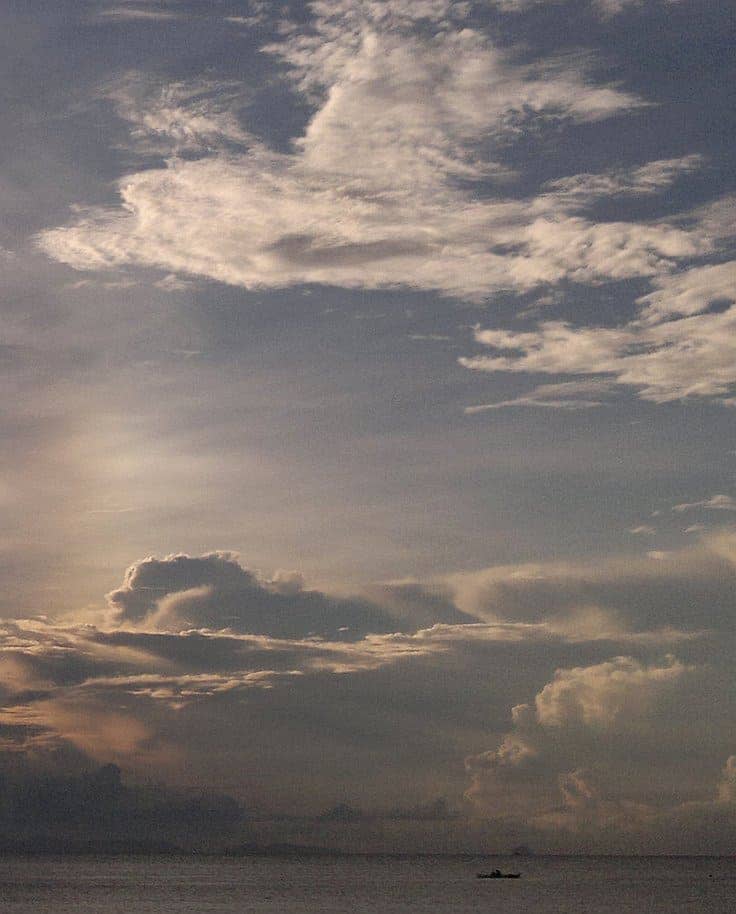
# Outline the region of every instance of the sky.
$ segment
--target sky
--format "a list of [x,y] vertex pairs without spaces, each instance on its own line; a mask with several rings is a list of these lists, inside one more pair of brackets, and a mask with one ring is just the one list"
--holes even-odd
[[[733,671],[736,558],[736,239],[734,15],[725,0],[316,0],[7,0],[0,12],[0,301],[0,468],[0,838],[51,827],[25,810],[40,780],[66,796],[60,828],[163,821],[209,841],[227,822],[234,840],[290,841],[360,850],[487,850],[525,844],[546,851],[732,853],[736,836],[736,698]],[[182,813],[193,790],[221,805]],[[150,815],[153,784],[165,814]]]

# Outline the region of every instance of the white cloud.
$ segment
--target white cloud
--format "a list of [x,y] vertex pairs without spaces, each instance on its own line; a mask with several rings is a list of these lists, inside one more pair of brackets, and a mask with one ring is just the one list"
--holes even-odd
[[219,149],[225,144],[245,146],[253,140],[238,121],[237,112],[248,98],[242,87],[235,83],[225,83],[202,79],[161,85],[138,73],[130,73],[105,88],[103,97],[113,102],[120,117],[129,122],[136,149],[145,153],[158,152],[162,154],[186,152],[204,154],[212,148]]
[[[646,277],[652,287],[638,299],[639,315],[620,326],[588,326],[562,321],[541,321],[533,331],[478,330],[476,340],[498,352],[461,359],[461,364],[480,371],[601,376],[653,403],[692,397],[718,397],[728,404],[736,376],[734,316],[735,261],[692,265],[693,258],[722,256],[723,240],[733,234],[733,218],[724,199],[671,219],[594,222],[584,212],[596,199],[653,196],[704,164],[695,154],[601,172],[572,175],[549,182],[535,198],[519,199],[504,192],[512,175],[494,160],[500,144],[548,121],[590,123],[632,111],[646,102],[615,86],[596,84],[591,77],[591,60],[580,54],[528,63],[467,24],[468,5],[436,0],[412,4],[398,0],[344,0],[313,4],[308,25],[291,24],[267,51],[286,65],[290,80],[314,113],[289,153],[270,150],[242,126],[249,95],[241,86],[204,81],[157,86],[133,76],[106,92],[130,126],[133,141],[145,152],[163,154],[166,165],[137,171],[120,180],[118,207],[80,209],[70,224],[44,232],[38,240],[49,255],[80,270],[109,270],[128,265],[159,268],[168,276],[195,275],[249,288],[318,283],[354,288],[412,287],[477,301],[506,290],[520,293],[564,282],[592,285]],[[598,398],[545,395],[545,384],[527,396],[468,408],[471,412],[525,406],[573,410],[598,406]]]
[[103,21],[131,22],[138,21],[146,22],[157,21],[168,21],[182,18],[182,15],[176,12],[159,9],[152,9],[143,7],[125,6],[115,6],[99,11],[96,15],[97,19]]
[[641,312],[641,319],[644,324],[655,326],[661,321],[676,317],[695,315],[704,311],[713,302],[733,303],[736,299],[736,261],[730,261],[722,264],[694,267],[684,272],[658,277],[655,282],[656,290],[640,298],[639,303],[644,306]]
[[716,313],[707,311],[710,302],[724,300],[736,302],[736,265],[736,261],[717,266],[692,268],[676,275],[657,278],[658,291],[641,298],[641,318],[615,328],[577,326],[561,321],[542,321],[536,330],[525,332],[478,329],[475,334],[476,342],[494,349],[495,354],[460,358],[461,365],[485,372],[521,372],[584,375],[610,374],[619,385],[634,388],[642,399],[659,402],[699,396],[725,397],[736,382],[736,309],[732,305]]
[[[640,7],[648,0],[590,0],[589,7],[602,18],[607,19],[618,15],[628,8]],[[550,5],[556,5],[560,6],[564,4],[564,0],[489,0],[493,5],[505,12],[519,12],[539,6]],[[683,0],[662,0],[663,3],[679,3]]]
[[582,173],[548,182],[545,186],[546,195],[553,205],[563,204],[570,208],[584,207],[597,200],[606,197],[637,196],[645,196],[657,194],[677,181],[681,176],[701,169],[704,163],[703,156],[694,154],[678,158],[652,161],[629,169],[621,169],[600,173]]
[[536,717],[541,726],[552,727],[579,725],[611,727],[622,716],[640,716],[650,712],[660,692],[691,669],[671,658],[664,666],[647,667],[630,657],[618,657],[610,661],[588,667],[558,670],[553,681],[547,684],[535,698]]
[[193,283],[174,274],[168,274],[163,277],[154,283],[156,287],[168,292],[173,292],[184,291],[193,287]]
[[691,212],[684,221],[698,225],[707,236],[722,240],[731,239],[736,235],[736,220],[733,215],[736,210],[736,194],[727,194],[722,197],[698,208]]
[[[538,692],[533,703],[514,706],[512,713],[513,727],[497,748],[468,758],[465,763],[472,779],[467,795],[486,815],[532,823],[541,829],[568,829],[574,831],[615,827],[622,832],[639,830],[658,814],[654,807],[642,799],[654,788],[661,797],[666,791],[653,779],[661,777],[668,763],[666,750],[659,750],[656,769],[638,770],[635,780],[619,772],[622,761],[637,745],[646,758],[656,749],[658,733],[671,727],[673,721],[665,719],[671,707],[676,707],[687,680],[697,670],[670,657],[660,664],[645,664],[631,657],[619,657],[589,666],[558,669],[553,679]],[[677,800],[670,799],[670,808],[676,808]],[[687,732],[681,721],[683,739]]]
[[[128,264],[159,267],[169,272],[191,273],[246,287],[314,282],[353,287],[411,286],[477,299],[501,288],[523,289],[567,275],[596,276],[649,274],[681,251],[694,251],[689,232],[678,228],[615,226],[605,231],[580,219],[564,218],[553,225],[523,202],[498,196],[477,200],[471,191],[477,182],[499,181],[504,173],[484,149],[535,120],[597,121],[641,106],[641,101],[617,88],[591,82],[586,58],[568,57],[529,64],[494,46],[487,37],[451,19],[463,12],[453,4],[349,3],[316,6],[312,30],[298,30],[268,50],[288,63],[296,85],[317,107],[291,154],[276,153],[255,142],[240,125],[237,112],[246,102],[235,98],[232,87],[175,84],[155,91],[132,78],[110,93],[139,142],[170,144],[166,167],[140,171],[120,180],[121,208],[84,211],[71,225],[44,233],[40,243],[49,254],[79,269],[103,269]],[[430,36],[412,28],[422,16],[445,23]],[[514,257],[496,252],[495,247],[512,243],[524,248]],[[584,253],[591,240],[596,249],[591,259]],[[627,254],[620,254],[622,231]]]
[[612,386],[610,382],[601,380],[563,382],[555,384],[539,385],[526,395],[502,401],[465,407],[466,415],[512,407],[535,407],[568,410],[577,410],[593,408],[602,406],[604,401],[600,399],[585,399],[589,395],[596,397],[604,396],[610,392]]
[[705,499],[698,501],[686,503],[681,503],[673,506],[673,511],[680,513],[694,509],[701,508],[715,510],[736,511],[736,501],[732,496],[724,494],[717,494]]

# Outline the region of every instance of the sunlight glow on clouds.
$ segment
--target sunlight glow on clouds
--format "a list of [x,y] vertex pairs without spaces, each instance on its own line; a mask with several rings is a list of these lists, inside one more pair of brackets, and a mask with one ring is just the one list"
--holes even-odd
[[[724,533],[653,569],[609,560],[607,565],[498,567],[413,584],[412,598],[417,608],[423,598],[436,615],[443,599],[475,621],[421,626],[394,618],[384,632],[353,633],[356,607],[380,620],[409,583],[383,586],[383,605],[306,590],[295,574],[259,581],[229,553],[144,559],[128,568],[122,587],[108,595],[117,617],[100,612],[97,624],[47,619],[5,620],[0,633],[3,666],[0,723],[17,750],[42,754],[68,744],[100,762],[111,760],[140,775],[153,765],[174,784],[198,771],[254,800],[226,760],[235,756],[258,768],[258,789],[278,789],[285,763],[298,757],[314,803],[334,802],[335,790],[362,798],[380,812],[400,802],[417,771],[416,753],[426,755],[448,706],[453,708],[451,758],[468,746],[463,732],[495,717],[494,733],[511,710],[512,725],[495,750],[465,755],[472,814],[531,830],[538,837],[559,826],[569,834],[585,834],[607,822],[617,834],[641,834],[676,816],[693,823],[715,804],[732,803],[731,778],[721,775],[729,734],[701,747],[708,761],[696,781],[683,786],[688,740],[701,738],[697,707],[710,703],[719,672],[684,658],[712,640],[702,623],[723,632],[727,628],[736,569],[733,535]],[[298,717],[304,713],[346,758],[354,759],[336,787],[332,770],[322,777],[324,745],[318,740],[294,741]],[[314,609],[338,614],[337,637],[284,636],[284,614],[291,616],[290,630],[307,632],[313,623],[305,614],[305,598]],[[209,627],[179,629],[180,621],[161,608],[173,599],[207,601]],[[373,733],[371,759],[383,759],[374,775],[359,767],[363,741],[353,742],[366,727]],[[680,628],[658,626],[657,618],[673,618],[671,592],[690,580],[679,611]],[[467,788],[461,765],[445,787],[455,791]],[[383,708],[380,730],[373,723],[378,696],[394,696]],[[706,617],[693,609],[707,592],[713,605]],[[395,741],[399,732],[412,748],[396,759]],[[424,757],[422,765],[430,777],[448,779],[437,770]],[[504,687],[496,675],[481,689],[491,668],[510,678]],[[716,712],[726,720],[734,711],[727,701]],[[262,767],[263,751],[272,759],[273,773]],[[396,789],[386,784],[385,771],[391,769]],[[421,782],[409,792],[421,802]],[[663,797],[657,809],[651,799],[658,789]],[[702,806],[703,791],[716,797]],[[622,779],[619,761],[629,759]],[[242,630],[233,629],[234,611]]]
[[[657,726],[667,733],[668,713],[686,693],[695,669],[669,657],[661,664],[645,665],[631,657],[621,656],[592,666],[557,670],[554,677],[536,696],[533,704],[516,705],[513,710],[514,729],[506,735],[498,748],[465,760],[473,781],[467,795],[493,817],[532,820],[541,828],[561,829],[585,832],[605,825],[626,833],[657,826],[661,821],[684,812],[674,789],[674,805],[660,808],[647,801],[647,793],[661,791],[661,780],[669,781],[661,760],[656,770],[644,776],[635,787],[617,772],[624,746],[646,754],[657,741]],[[719,803],[728,792],[720,785],[710,787]],[[708,805],[689,807],[688,814],[708,813]],[[595,743],[604,738],[608,752],[595,751]],[[676,768],[680,759],[674,758],[671,767]]]

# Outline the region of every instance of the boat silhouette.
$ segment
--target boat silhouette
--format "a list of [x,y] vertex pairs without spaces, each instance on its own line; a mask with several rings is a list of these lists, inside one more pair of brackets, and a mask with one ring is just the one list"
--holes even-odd
[[499,870],[495,870],[489,873],[477,873],[477,878],[482,879],[516,879],[521,877],[521,873],[503,873]]

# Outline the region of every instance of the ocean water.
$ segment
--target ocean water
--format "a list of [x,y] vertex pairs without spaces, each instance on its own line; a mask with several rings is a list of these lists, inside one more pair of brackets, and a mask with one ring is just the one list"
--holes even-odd
[[[172,857],[132,858],[5,858],[0,859],[0,911],[4,914],[237,914],[333,914],[464,914],[578,912],[582,914],[671,914],[675,912],[736,912],[736,860],[729,858],[584,858],[558,857],[459,859],[433,858],[290,858],[196,859]],[[519,880],[478,880],[477,872],[496,868],[523,873]]]

